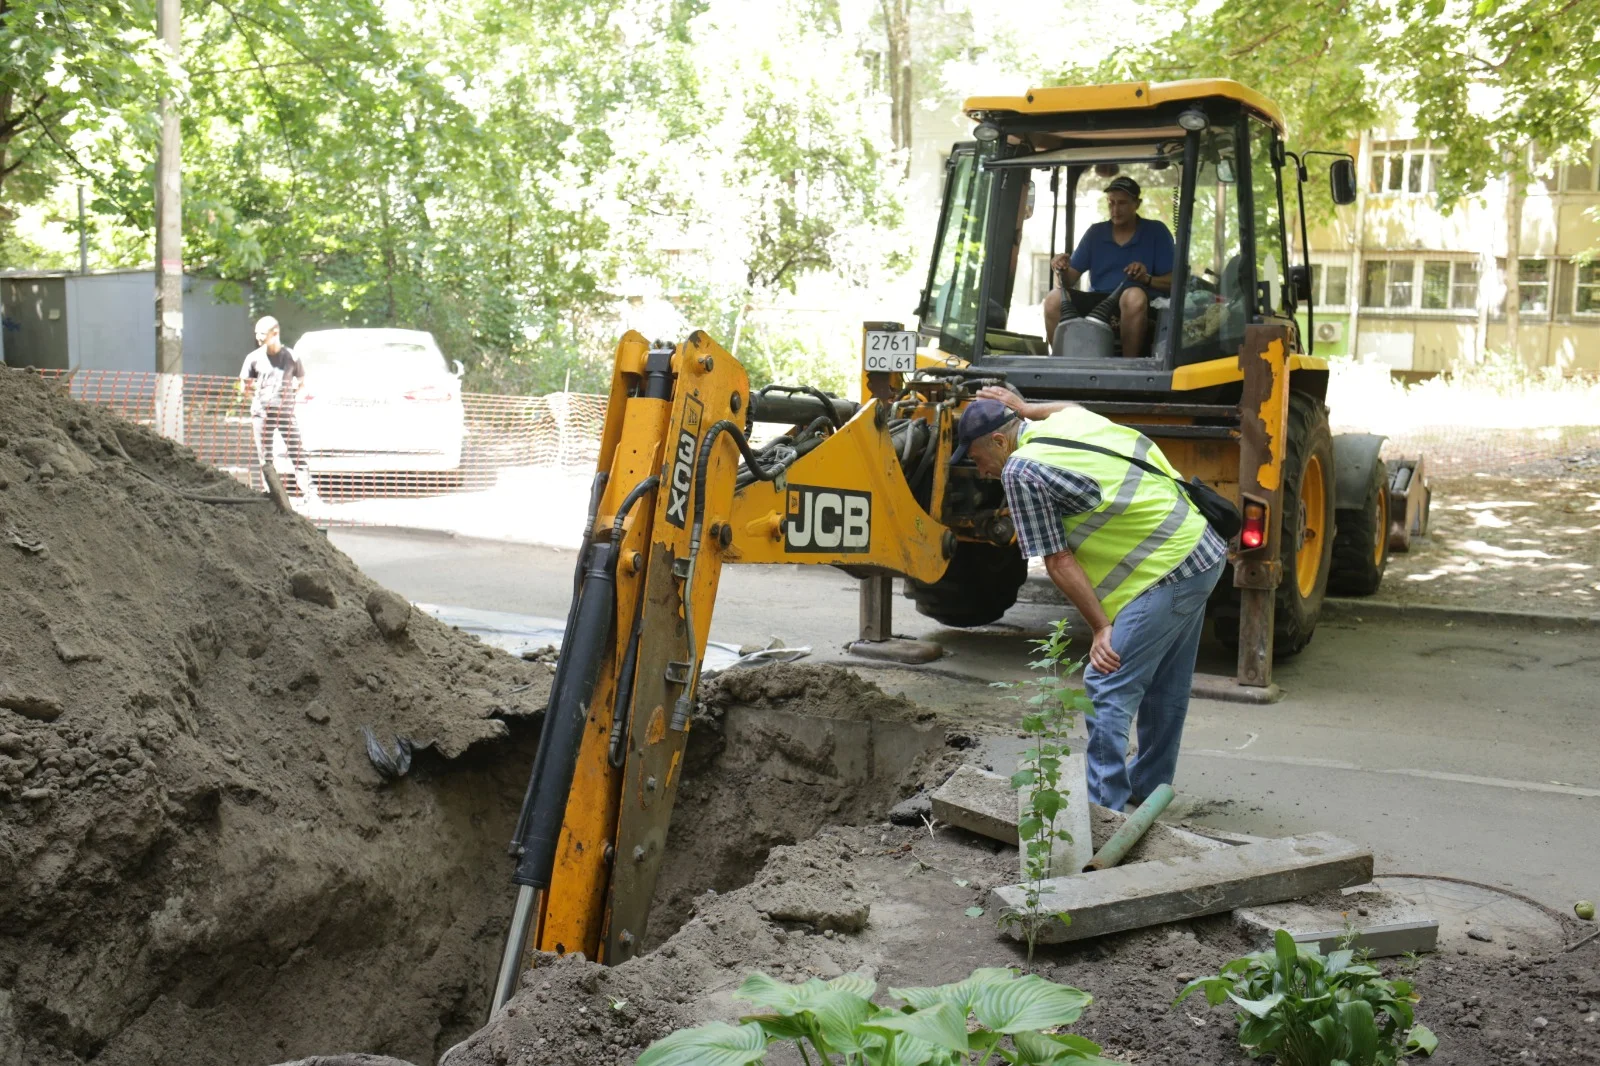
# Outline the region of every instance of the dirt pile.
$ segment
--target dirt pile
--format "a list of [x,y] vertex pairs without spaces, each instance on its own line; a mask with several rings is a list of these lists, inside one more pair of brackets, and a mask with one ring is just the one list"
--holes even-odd
[[[0,369],[0,1065],[261,1062],[357,1048],[428,1061],[478,1024],[510,898],[503,855],[549,688],[549,669],[497,653],[382,595],[310,524],[260,503],[224,507],[182,499],[174,490],[245,497],[249,492],[156,434],[70,400],[27,372]],[[404,764],[402,738],[416,750],[407,776],[388,780],[368,756],[364,728],[395,763]]]

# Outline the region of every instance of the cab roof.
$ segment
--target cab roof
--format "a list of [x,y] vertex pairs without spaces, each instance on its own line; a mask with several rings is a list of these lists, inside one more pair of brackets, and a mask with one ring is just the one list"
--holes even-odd
[[1157,83],[1141,81],[1115,84],[1030,89],[1025,96],[979,96],[968,98],[963,105],[964,112],[975,118],[982,112],[1009,112],[1032,115],[1130,110],[1220,97],[1238,102],[1271,121],[1281,133],[1286,129],[1282,113],[1272,101],[1256,91],[1230,79],[1192,79]]

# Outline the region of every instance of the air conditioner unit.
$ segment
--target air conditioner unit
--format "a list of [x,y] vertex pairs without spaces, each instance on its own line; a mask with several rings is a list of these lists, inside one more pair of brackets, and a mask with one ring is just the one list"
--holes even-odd
[[1318,323],[1315,328],[1315,339],[1320,342],[1329,343],[1337,343],[1342,340],[1345,323],[1336,321]]

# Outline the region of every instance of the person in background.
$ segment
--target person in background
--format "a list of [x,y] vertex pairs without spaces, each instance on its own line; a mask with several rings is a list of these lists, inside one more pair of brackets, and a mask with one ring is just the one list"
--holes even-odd
[[[1094,632],[1082,679],[1095,711],[1088,721],[1087,781],[1090,800],[1113,810],[1142,803],[1156,787],[1174,779],[1207,600],[1225,568],[1228,547],[1173,479],[1149,472],[1124,457],[1139,458],[1161,470],[1177,474],[1156,445],[1138,432],[1071,403],[1030,403],[1006,389],[989,386],[961,413],[954,461],[969,455],[981,476],[1001,479],[1022,554],[1041,558],[1050,578]],[[1127,760],[1129,729],[1137,714],[1137,757]],[[1113,454],[1067,446],[1066,442],[1094,445]]]
[[[1078,315],[1086,315],[1126,280],[1127,284],[1118,301],[1123,357],[1142,357],[1147,337],[1151,294],[1170,292],[1175,247],[1173,236],[1163,222],[1138,216],[1142,189],[1130,176],[1113,177],[1105,189],[1109,220],[1090,224],[1070,258],[1064,252],[1051,259],[1052,272],[1066,273],[1066,293],[1058,286],[1045,299],[1046,338],[1053,338],[1061,316],[1062,299],[1069,299]],[[1091,291],[1079,291],[1076,286],[1084,273],[1089,274]]]
[[306,461],[296,415],[296,404],[305,380],[303,365],[290,348],[281,343],[279,323],[271,316],[264,316],[255,324],[255,338],[260,346],[247,355],[239,374],[241,382],[254,380],[255,387],[251,403],[253,438],[259,464],[264,466],[272,458],[276,434],[282,434],[302,494],[309,503],[317,500],[317,492]]

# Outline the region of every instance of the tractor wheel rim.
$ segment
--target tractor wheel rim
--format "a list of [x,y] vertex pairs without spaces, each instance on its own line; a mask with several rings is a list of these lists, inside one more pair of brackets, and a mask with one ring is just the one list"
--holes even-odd
[[1374,556],[1374,567],[1382,567],[1389,533],[1390,516],[1386,488],[1381,488],[1378,497],[1377,533],[1375,537]]
[[1302,481],[1300,495],[1302,523],[1295,563],[1296,582],[1302,599],[1310,597],[1315,589],[1320,576],[1322,549],[1326,532],[1326,491],[1323,468],[1320,456],[1312,455],[1308,461]]

